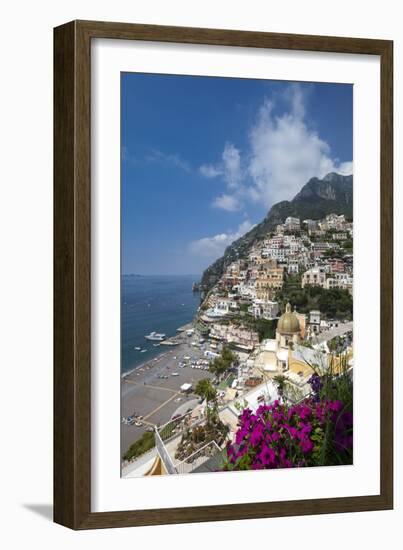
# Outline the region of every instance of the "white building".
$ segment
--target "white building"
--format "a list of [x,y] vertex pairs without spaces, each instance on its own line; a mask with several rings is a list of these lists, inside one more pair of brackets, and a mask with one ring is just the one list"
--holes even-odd
[[332,235],[333,240],[339,241],[343,241],[347,240],[347,233],[345,232],[337,232]]
[[303,220],[303,222],[306,226],[308,230],[308,231],[313,230],[315,230],[318,226],[318,222],[315,220],[309,219],[305,219],[307,220]]
[[284,225],[285,230],[290,231],[299,231],[300,229],[300,219],[295,217],[290,216],[286,218]]
[[326,275],[323,268],[316,266],[306,271],[303,275],[301,285],[303,289],[306,286],[319,286],[324,287],[326,283]]
[[256,299],[250,307],[249,310],[254,317],[258,319],[261,318],[268,320],[271,320],[277,318],[279,313],[279,307],[278,302],[274,301],[260,299]]
[[253,279],[249,279],[248,281],[242,282],[238,285],[238,294],[243,298],[252,299],[252,300],[256,298],[256,291],[255,280]]
[[211,319],[224,317],[239,310],[239,306],[236,301],[228,298],[217,298],[213,307],[207,310],[205,314],[208,318],[213,318]]
[[321,320],[321,314],[319,310],[311,310],[309,313],[309,323],[308,328],[311,335],[314,335],[319,334],[320,330]]
[[335,288],[348,290],[352,295],[353,285],[353,277],[346,273],[335,273],[333,277],[326,279],[325,289],[331,289]]
[[243,326],[229,325],[225,325],[216,323],[212,325],[209,336],[211,338],[223,341],[229,344],[232,343],[242,349],[251,351],[259,342],[259,338],[258,333]]
[[298,274],[299,272],[299,260],[297,259],[288,258],[287,268],[287,272],[290,274]]
[[279,262],[284,262],[287,256],[288,252],[288,250],[284,248],[268,248],[266,249],[267,257],[275,259]]
[[346,223],[345,216],[343,215],[337,215],[333,213],[328,215],[327,215],[324,221],[320,222],[319,226],[320,224],[321,229],[326,231],[329,230],[333,229],[338,230],[343,230],[345,227]]

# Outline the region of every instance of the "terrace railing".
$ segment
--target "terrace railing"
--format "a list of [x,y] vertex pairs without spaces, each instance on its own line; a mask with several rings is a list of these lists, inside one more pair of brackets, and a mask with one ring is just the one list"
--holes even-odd
[[158,433],[161,439],[165,443],[172,439],[189,427],[193,427],[199,424],[205,420],[205,415],[192,419],[192,415],[193,411],[190,411],[176,418],[170,420],[162,426],[156,428],[156,433]]
[[221,449],[215,441],[213,440],[203,446],[191,454],[186,458],[180,462],[175,466],[176,473],[179,474],[190,473],[201,466],[205,462],[209,460],[212,457],[219,453],[221,453]]
[[177,474],[176,470],[172,460],[165,446],[157,429],[155,431],[155,440],[157,452],[163,462],[167,472],[170,474]]
[[163,462],[169,474],[189,473],[193,471],[210,458],[222,450],[215,441],[211,441],[199,449],[195,451],[180,462],[176,462],[174,458],[176,447],[174,442],[175,438],[179,439],[184,430],[191,427],[192,428],[204,422],[206,417],[204,416],[195,419],[191,419],[193,410],[177,418],[172,419],[162,426],[155,429],[155,438],[157,451]]

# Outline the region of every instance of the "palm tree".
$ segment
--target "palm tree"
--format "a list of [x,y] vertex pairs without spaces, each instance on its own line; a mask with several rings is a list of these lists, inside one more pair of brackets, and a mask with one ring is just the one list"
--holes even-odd
[[210,361],[209,369],[217,378],[218,380],[233,366],[238,364],[238,358],[236,354],[232,352],[229,348],[223,347],[222,351],[220,356],[215,358],[211,363]]
[[282,400],[284,400],[284,394],[286,383],[286,377],[280,374],[279,374],[275,376],[274,376],[273,380],[277,387],[278,393]]
[[227,371],[228,367],[228,366],[227,362],[222,359],[222,357],[216,357],[211,363],[210,361],[209,369],[216,377],[219,381],[220,380],[223,374]]
[[208,402],[213,401],[216,397],[217,393],[209,378],[205,378],[198,381],[198,382],[195,389],[195,393],[201,397],[203,397]]
[[237,365],[238,361],[238,357],[237,356],[231,349],[227,347],[223,347],[221,355],[222,359],[227,363],[229,367],[233,365]]
[[205,399],[207,403],[207,420],[209,423],[210,417],[210,410],[209,403],[213,402],[213,409],[216,402],[217,392],[209,379],[205,378],[198,381],[195,389],[195,393]]

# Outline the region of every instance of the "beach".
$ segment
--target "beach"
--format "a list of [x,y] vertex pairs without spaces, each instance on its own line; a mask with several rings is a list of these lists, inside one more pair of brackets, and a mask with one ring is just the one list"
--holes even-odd
[[[207,370],[192,368],[189,361],[184,360],[184,356],[196,361],[205,358],[203,350],[191,344],[199,339],[194,336],[190,337],[183,332],[174,338],[181,343],[175,346],[159,346],[164,349],[158,356],[145,362],[122,376],[121,401],[121,417],[135,416],[142,416],[141,426],[121,424],[121,454],[123,455],[130,446],[135,441],[148,429],[168,422],[173,415],[186,413],[188,407],[194,404],[197,397],[193,393],[185,394],[180,392],[180,387],[185,383],[191,383],[194,388],[198,380],[205,378],[213,378],[212,374]],[[182,368],[178,368],[181,362],[188,365]],[[172,376],[172,372],[178,375]]]
[[200,294],[192,292],[192,283],[196,276],[189,275],[185,276],[144,276],[138,277],[122,276],[122,354],[121,369],[123,374],[160,355],[165,346],[156,348],[154,340],[146,340],[145,336],[154,331],[165,335],[168,340],[178,334],[177,329],[193,321],[200,303]]

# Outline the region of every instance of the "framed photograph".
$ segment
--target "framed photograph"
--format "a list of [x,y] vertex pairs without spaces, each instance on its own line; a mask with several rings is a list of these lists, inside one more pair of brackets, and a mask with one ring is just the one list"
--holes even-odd
[[392,41],[81,21],[74,21],[54,29],[54,521],[74,529],[84,529],[390,509],[393,505],[393,217]]

